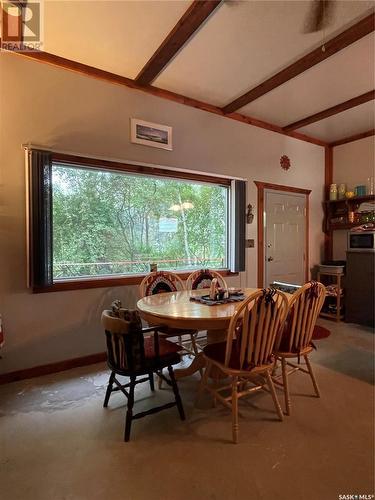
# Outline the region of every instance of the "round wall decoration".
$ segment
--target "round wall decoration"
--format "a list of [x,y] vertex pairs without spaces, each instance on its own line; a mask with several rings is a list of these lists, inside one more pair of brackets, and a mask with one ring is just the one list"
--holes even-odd
[[282,155],[280,159],[280,165],[282,168],[282,169],[286,170],[286,171],[290,169],[291,165],[290,158],[286,155]]

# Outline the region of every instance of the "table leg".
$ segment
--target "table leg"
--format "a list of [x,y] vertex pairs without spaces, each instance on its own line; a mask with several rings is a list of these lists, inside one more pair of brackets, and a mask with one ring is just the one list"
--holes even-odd
[[[195,356],[192,362],[188,367],[174,370],[176,380],[187,376],[190,376],[202,369],[206,368],[206,363],[202,352],[197,355]],[[220,342],[226,339],[227,330],[207,330],[207,340],[209,344],[214,343]],[[211,372],[210,377],[216,380],[226,378],[226,375],[220,370],[215,367],[214,366]]]
[[184,368],[178,368],[174,370],[175,378],[178,379],[192,375],[200,370],[205,368],[206,364],[203,354],[204,353],[200,353],[196,356],[195,356],[192,362],[188,367]]
[[227,333],[227,329],[223,329],[219,330],[207,330],[207,340],[209,344],[221,342],[226,340]]

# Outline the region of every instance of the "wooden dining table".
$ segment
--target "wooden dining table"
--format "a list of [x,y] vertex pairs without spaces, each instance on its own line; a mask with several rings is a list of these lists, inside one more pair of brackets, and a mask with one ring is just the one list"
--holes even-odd
[[[208,289],[202,289],[200,290],[191,290],[157,294],[145,297],[141,299],[137,302],[137,307],[143,319],[153,325],[161,325],[180,329],[207,330],[207,339],[208,343],[220,342],[226,339],[226,334],[230,321],[236,310],[243,302],[229,302],[224,304],[214,305],[208,305],[192,300],[192,296],[208,295]],[[176,378],[180,378],[191,375],[206,366],[203,354],[198,354],[187,368],[175,369]],[[242,293],[247,297],[258,290],[257,288],[245,288]]]

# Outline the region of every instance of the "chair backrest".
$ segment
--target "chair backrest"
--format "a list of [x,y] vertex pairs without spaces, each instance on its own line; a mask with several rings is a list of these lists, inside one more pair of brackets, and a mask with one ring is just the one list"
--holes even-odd
[[143,297],[152,295],[160,293],[172,292],[184,290],[184,286],[183,282],[179,276],[174,273],[167,271],[157,271],[148,274],[142,281],[139,287],[140,296]]
[[[298,291],[294,293],[289,305],[289,312],[283,333],[279,340],[282,344],[282,350],[289,352],[299,352],[310,346],[313,332],[316,322],[325,299],[326,293],[325,286],[320,282],[312,281],[302,286]],[[278,344],[275,349],[280,349]]]
[[217,278],[218,284],[221,288],[227,288],[227,284],[223,277],[217,272],[213,270],[207,269],[202,269],[193,272],[187,279],[186,284],[186,288],[189,290],[203,289],[210,288],[213,278]]
[[139,370],[143,366],[145,358],[144,349],[144,341],[142,331],[142,324],[138,311],[123,309],[115,306],[110,310],[103,311],[101,318],[101,322],[106,334],[108,363],[111,368],[115,370],[126,371],[134,371]]
[[232,318],[228,329],[225,360],[225,366],[229,366],[232,356],[235,355],[240,370],[250,370],[258,366],[268,365],[272,363],[272,355],[274,344],[284,324],[288,309],[288,300],[284,293],[272,289],[258,290],[252,294],[242,303]]

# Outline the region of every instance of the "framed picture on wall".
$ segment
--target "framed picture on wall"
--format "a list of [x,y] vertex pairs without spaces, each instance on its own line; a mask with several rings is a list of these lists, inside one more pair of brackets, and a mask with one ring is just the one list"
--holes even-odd
[[138,144],[154,147],[168,150],[172,150],[172,127],[145,121],[134,118],[131,118],[131,142]]

